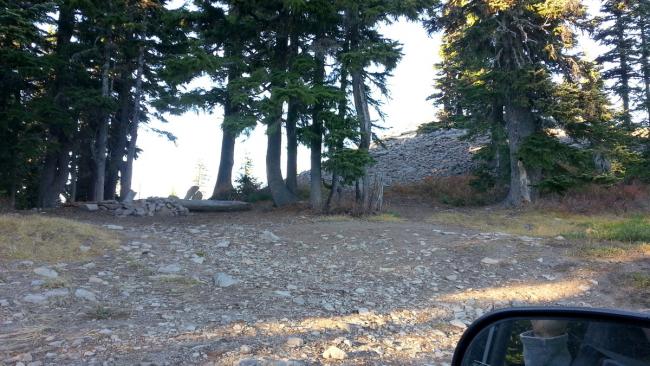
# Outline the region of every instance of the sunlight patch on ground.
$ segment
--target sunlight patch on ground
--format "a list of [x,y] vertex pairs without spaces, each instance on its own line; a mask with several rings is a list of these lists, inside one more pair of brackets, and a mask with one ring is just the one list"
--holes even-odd
[[556,301],[569,298],[580,295],[590,288],[590,283],[584,280],[577,280],[573,279],[548,283],[537,283],[517,284],[469,290],[441,296],[437,300],[454,302],[472,300],[493,302],[514,301],[530,302],[533,303],[537,302],[542,303]]

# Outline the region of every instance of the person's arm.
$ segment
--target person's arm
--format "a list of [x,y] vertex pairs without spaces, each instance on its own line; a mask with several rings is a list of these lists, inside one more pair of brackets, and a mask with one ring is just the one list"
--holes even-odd
[[541,320],[539,321],[532,321],[533,330],[522,333],[520,336],[523,346],[524,362],[525,366],[570,366],[572,361],[571,356],[568,350],[568,336],[566,332],[566,322],[550,320]]

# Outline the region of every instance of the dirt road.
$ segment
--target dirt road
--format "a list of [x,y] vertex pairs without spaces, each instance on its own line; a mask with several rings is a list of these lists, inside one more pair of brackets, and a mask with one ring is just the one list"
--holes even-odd
[[0,364],[97,364],[120,365],[134,364],[299,365],[335,364],[358,365],[448,364],[455,344],[467,323],[493,308],[530,304],[549,304],[618,307],[637,309],[647,306],[631,297],[624,297],[623,288],[611,285],[622,272],[650,269],[647,259],[632,261],[589,260],[571,256],[575,244],[562,238],[546,239],[435,226],[426,220],[426,216],[400,218],[388,217],[375,221],[335,217],[320,217],[272,211],[256,211],[251,213],[195,215],[183,218],[118,219],[111,217],[67,212],[63,214],[117,231],[123,240],[120,248],[91,260],[52,264],[24,261],[0,261]]

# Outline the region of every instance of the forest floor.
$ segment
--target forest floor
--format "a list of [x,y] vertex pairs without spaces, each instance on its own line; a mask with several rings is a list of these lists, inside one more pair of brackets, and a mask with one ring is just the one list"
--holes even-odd
[[97,249],[91,239],[80,245],[80,255],[58,257],[55,261],[0,258],[0,365],[75,365],[80,364],[141,365],[314,365],[323,364],[368,365],[440,365],[449,364],[454,347],[467,324],[492,309],[515,305],[550,304],[641,309],[650,306],[647,293],[650,282],[638,277],[650,272],[649,250],[595,242],[558,236],[535,236],[509,231],[469,228],[476,215],[493,215],[489,210],[462,211],[462,220],[441,220],[432,207],[402,205],[391,208],[392,213],[364,220],[341,216],[315,216],[299,211],[256,208],[253,212],[191,215],[186,217],[116,218],[106,214],[63,209],[44,214],[91,223],[120,240],[95,257],[86,255]]

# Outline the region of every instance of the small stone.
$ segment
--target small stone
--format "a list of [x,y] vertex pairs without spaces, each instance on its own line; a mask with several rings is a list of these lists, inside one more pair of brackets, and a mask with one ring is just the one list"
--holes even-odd
[[8,307],[9,305],[9,301],[5,299],[0,299],[0,307]]
[[344,360],[347,356],[346,352],[335,346],[331,346],[325,350],[322,355],[324,359]]
[[300,296],[299,296],[292,299],[292,302],[298,305],[305,305],[306,302],[304,298]]
[[273,293],[281,297],[291,297],[291,293],[288,291],[277,290]]
[[86,203],[88,204],[83,204],[81,207],[85,210],[91,212],[97,211],[99,208],[100,207],[96,204],[92,203]]
[[246,345],[241,345],[239,351],[243,354],[248,354],[252,352],[252,348],[250,346]]
[[564,236],[560,235],[556,236],[554,239],[559,241],[563,241],[567,239]]
[[38,267],[33,270],[36,274],[44,277],[51,278],[56,278],[59,276],[57,272],[49,268],[45,267]]
[[23,301],[36,304],[40,304],[45,302],[47,301],[47,297],[43,295],[37,294],[27,294],[27,295],[23,297]]
[[181,267],[177,264],[170,264],[168,265],[159,267],[158,270],[158,272],[163,273],[177,273],[181,271]]
[[223,288],[230,287],[230,286],[238,284],[240,281],[225,273],[221,272],[219,272],[213,278],[215,285]]
[[91,247],[83,245],[82,244],[79,248],[79,250],[83,253],[85,253],[91,250]]
[[360,307],[358,308],[357,309],[357,313],[360,315],[365,315],[370,313],[370,310],[368,308]]
[[302,338],[296,337],[289,337],[286,342],[286,345],[291,348],[295,348],[300,347],[304,344],[304,340]]
[[198,264],[203,264],[205,260],[205,258],[200,256],[195,256],[191,258],[191,261]]
[[215,246],[218,248],[228,248],[230,245],[230,241],[228,240],[220,240]]
[[96,295],[92,292],[88,290],[80,288],[75,291],[75,297],[85,300],[93,302],[97,301]]
[[449,275],[445,277],[447,280],[452,281],[456,281],[458,278],[458,276],[456,275]]
[[449,322],[453,326],[464,330],[465,329],[467,328],[467,325],[460,320],[459,319],[455,319]]
[[262,241],[267,242],[272,242],[274,243],[279,241],[280,239],[279,237],[270,231],[266,230],[262,232],[259,237]]
[[481,260],[481,263],[491,265],[495,265],[500,263],[500,260],[487,257],[486,257]]
[[104,227],[110,230],[123,230],[124,228],[123,226],[117,225],[107,224],[109,225],[104,225]]

